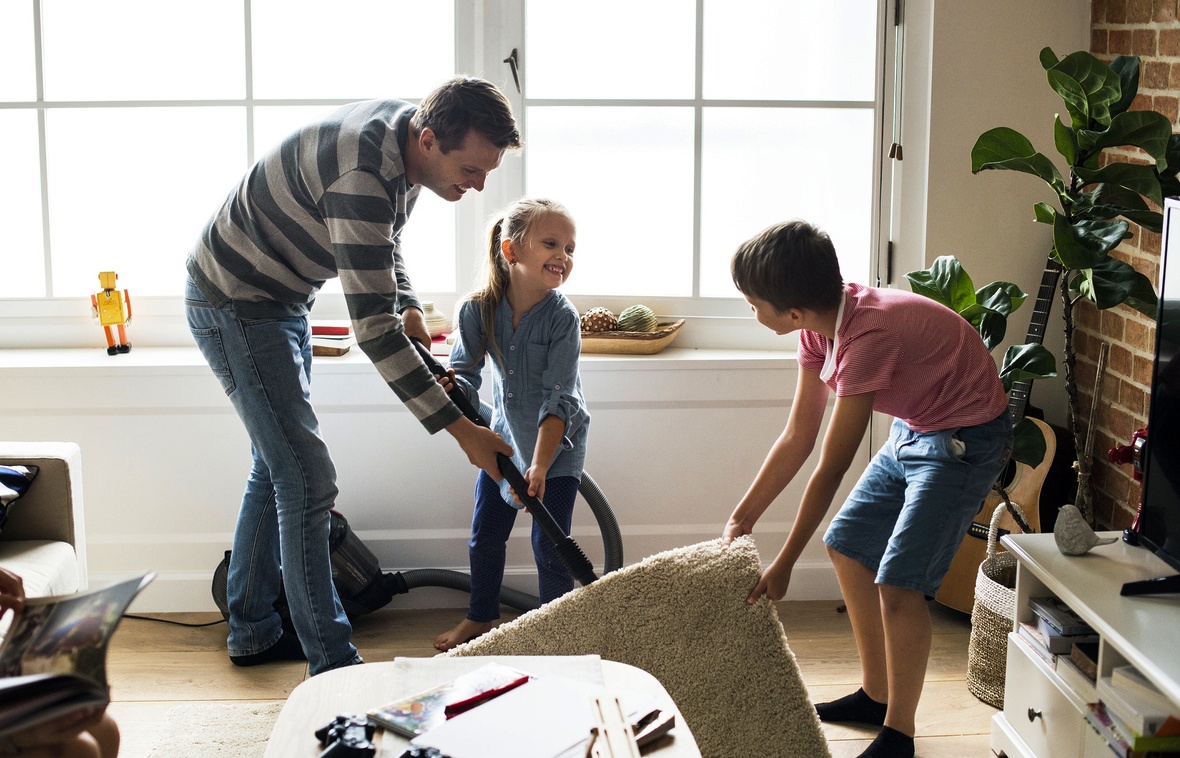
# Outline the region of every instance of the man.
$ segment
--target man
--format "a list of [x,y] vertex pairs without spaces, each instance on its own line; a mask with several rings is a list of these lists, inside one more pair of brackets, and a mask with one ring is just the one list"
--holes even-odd
[[[323,281],[339,275],[358,342],[390,387],[431,434],[443,428],[453,435],[472,463],[499,480],[496,453],[513,454],[509,444],[461,415],[423,364],[409,338],[430,340],[424,316],[403,264],[399,237],[422,186],[453,203],[471,188],[479,192],[507,149],[520,147],[520,135],[507,100],[493,84],[477,78],[455,77],[428,95],[419,106],[391,99],[351,104],[293,134],[248,172],[206,226],[187,263],[186,308],[190,330],[251,437],[253,461],[235,530],[228,576],[229,656],[237,666],[307,658],[311,675],[362,661],[349,639],[352,630],[332,583],[328,541],[330,512],[337,493],[335,469],[310,401],[311,352],[308,314]],[[284,631],[273,603],[284,588],[297,638]]]

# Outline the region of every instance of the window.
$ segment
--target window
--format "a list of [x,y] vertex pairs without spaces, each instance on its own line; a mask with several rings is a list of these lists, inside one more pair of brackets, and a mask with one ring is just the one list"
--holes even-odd
[[[527,148],[507,158],[483,194],[451,205],[424,191],[405,234],[406,256],[417,289],[447,308],[472,285],[484,256],[483,225],[489,214],[521,194],[551,196],[567,205],[578,223],[579,267],[565,290],[581,308],[647,303],[661,313],[724,319],[749,315],[729,280],[728,258],[738,243],[772,222],[800,216],[827,228],[836,243],[847,279],[868,282],[877,231],[877,150],[882,114],[883,2],[870,0],[807,3],[776,0],[601,0],[592,4],[547,0],[456,0],[452,4],[395,0],[210,0],[190,5],[143,0],[9,0],[0,9],[0,149],[0,258],[0,345],[7,344],[13,317],[59,315],[68,321],[97,287],[97,272],[114,269],[132,293],[177,303],[183,281],[182,262],[206,221],[251,164],[293,129],[342,103],[376,96],[416,100],[454,72],[474,72],[501,83],[520,116]],[[520,91],[503,59],[516,49]],[[332,302],[331,282],[320,302]]]

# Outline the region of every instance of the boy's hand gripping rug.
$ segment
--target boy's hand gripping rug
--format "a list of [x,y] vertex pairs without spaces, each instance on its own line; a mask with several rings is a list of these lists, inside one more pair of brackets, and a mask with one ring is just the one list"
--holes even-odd
[[787,758],[830,758],[830,753],[773,603],[764,597],[751,607],[744,601],[762,574],[754,539],[742,536],[723,552],[718,539],[668,551],[622,568],[451,651],[446,655],[594,655],[642,668],[656,677],[675,701],[706,758],[750,755]]

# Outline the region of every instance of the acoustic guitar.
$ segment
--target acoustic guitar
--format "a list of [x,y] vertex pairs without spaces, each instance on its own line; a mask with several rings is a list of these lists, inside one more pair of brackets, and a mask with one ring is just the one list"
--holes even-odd
[[[946,606],[967,613],[972,613],[976,579],[979,567],[986,556],[990,519],[997,505],[1003,502],[1002,496],[993,488],[969,528],[936,595],[936,600]],[[1035,468],[1015,461],[1011,461],[996,485],[1003,488],[1011,501],[1020,505],[1026,516],[1029,528],[1034,532],[1040,529],[1039,506],[1040,492],[1053,461],[1056,450],[1056,437],[1051,427],[1043,421],[1033,418],[1033,422],[1045,438],[1046,452],[1042,462]],[[1051,260],[1044,270],[1025,344],[1042,344],[1050,308],[1061,271]],[[1015,424],[1025,417],[1032,379],[1015,381],[1009,393],[1009,410]],[[998,527],[1000,536],[1015,530],[1022,530],[1010,513],[1005,512]]]

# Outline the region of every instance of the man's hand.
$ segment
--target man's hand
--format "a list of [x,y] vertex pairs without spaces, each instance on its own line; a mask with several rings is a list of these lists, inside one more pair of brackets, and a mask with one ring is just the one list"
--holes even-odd
[[11,609],[18,613],[24,608],[25,593],[23,587],[23,579],[18,575],[0,567],[0,618],[7,610]]
[[727,549],[734,539],[741,536],[752,534],[754,523],[745,520],[735,521],[731,518],[724,528],[721,540],[722,550]]
[[470,462],[484,471],[496,481],[504,479],[498,468],[497,453],[511,457],[514,449],[492,430],[475,424],[465,417],[460,417],[445,428],[456,440],[467,455]]
[[403,328],[407,337],[418,340],[423,344],[427,346],[431,345],[432,339],[428,330],[423,312],[417,308],[411,307],[404,310],[400,313],[403,323]]

